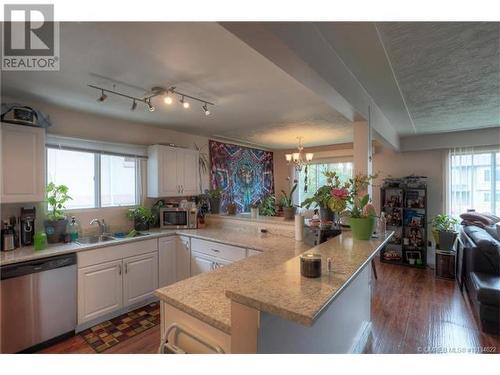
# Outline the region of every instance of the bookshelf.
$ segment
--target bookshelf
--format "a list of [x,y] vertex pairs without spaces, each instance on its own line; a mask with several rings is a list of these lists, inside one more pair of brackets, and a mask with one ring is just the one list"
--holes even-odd
[[409,176],[401,179],[385,179],[381,189],[381,212],[385,212],[387,223],[387,229],[396,232],[391,240],[381,251],[381,261],[390,263],[423,268],[427,265],[427,185],[424,177]]

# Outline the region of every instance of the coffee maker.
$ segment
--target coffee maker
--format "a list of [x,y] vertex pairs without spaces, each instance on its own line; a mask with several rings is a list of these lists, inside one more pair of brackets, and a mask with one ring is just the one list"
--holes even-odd
[[20,224],[20,237],[22,246],[30,246],[34,244],[35,225],[35,221],[36,213],[35,207],[21,207]]

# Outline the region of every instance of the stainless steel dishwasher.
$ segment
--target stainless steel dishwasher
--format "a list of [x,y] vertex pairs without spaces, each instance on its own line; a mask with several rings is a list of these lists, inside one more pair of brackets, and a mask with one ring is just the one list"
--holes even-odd
[[14,353],[35,347],[39,344],[70,334],[74,334],[77,316],[77,280],[76,253],[13,264],[0,267],[0,319],[1,323],[0,344],[0,353]]

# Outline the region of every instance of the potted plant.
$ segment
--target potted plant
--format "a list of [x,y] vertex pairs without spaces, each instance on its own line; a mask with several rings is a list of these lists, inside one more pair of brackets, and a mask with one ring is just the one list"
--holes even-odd
[[131,209],[127,212],[127,217],[129,220],[133,220],[134,224],[134,229],[137,231],[145,231],[149,230],[151,224],[155,223],[155,217],[150,208],[142,206],[138,206],[137,208]]
[[220,212],[220,208],[222,192],[222,189],[218,188],[214,189],[208,190],[207,189],[206,194],[208,198],[210,206],[210,212],[213,214],[219,214]]
[[308,209],[314,204],[319,207],[320,213],[320,219],[322,222],[333,221],[334,219],[334,212],[329,208],[328,203],[330,199],[331,195],[331,186],[324,185],[317,190],[312,197],[306,199],[302,202],[301,207]]
[[263,198],[261,203],[259,207],[259,215],[266,216],[275,216],[276,214],[276,199],[274,195],[275,194],[269,194]]
[[281,194],[280,202],[283,209],[284,216],[285,220],[293,220],[296,212],[296,207],[293,203],[293,194],[297,188],[298,184],[295,182],[288,195],[284,190],[281,190]]
[[55,243],[60,242],[63,238],[67,227],[68,221],[64,215],[63,210],[67,201],[72,199],[68,194],[69,188],[64,185],[56,185],[52,182],[47,185],[46,190],[47,197],[46,200],[49,206],[49,210],[47,214],[47,218],[44,222],[45,231],[47,235],[47,241],[50,243]]
[[456,225],[458,224],[458,220],[449,215],[445,214],[440,214],[435,217],[431,220],[432,228],[432,233],[437,246],[442,250],[452,250],[458,234],[456,230]]

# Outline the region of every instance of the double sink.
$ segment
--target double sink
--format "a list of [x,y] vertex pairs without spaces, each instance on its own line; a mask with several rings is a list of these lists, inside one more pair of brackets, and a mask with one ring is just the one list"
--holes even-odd
[[150,235],[149,233],[137,232],[134,236],[130,237],[124,236],[126,237],[120,237],[118,238],[107,234],[92,236],[86,236],[78,238],[75,242],[82,245],[89,244],[103,243],[113,241],[115,241],[119,239],[134,238],[146,236]]

